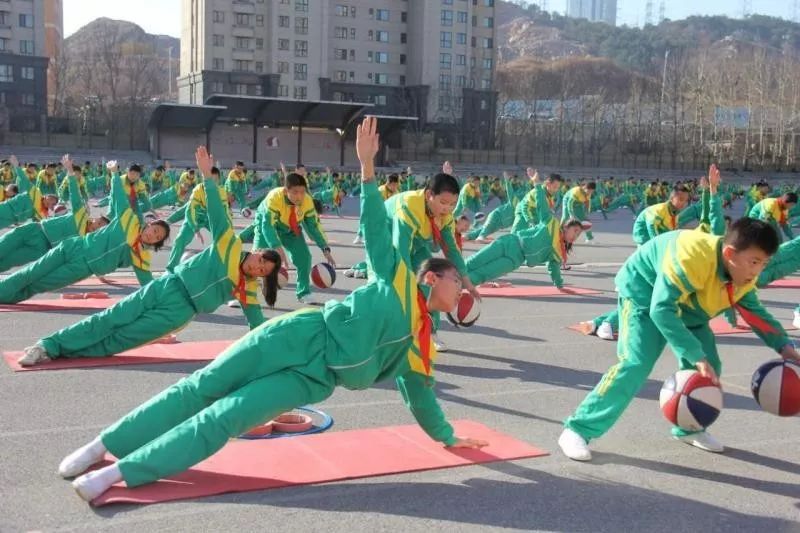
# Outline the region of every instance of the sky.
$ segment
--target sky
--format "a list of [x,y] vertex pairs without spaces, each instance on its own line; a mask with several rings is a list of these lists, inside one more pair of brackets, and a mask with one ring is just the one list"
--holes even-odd
[[[70,35],[95,18],[104,17],[131,21],[139,25],[148,33],[165,34],[180,38],[181,0],[139,0],[131,1],[109,0],[64,0],[64,23],[65,37]],[[665,0],[667,18],[675,20],[695,14],[725,14],[736,17],[741,17],[744,0]],[[633,26],[644,23],[646,0],[618,0],[618,23]],[[782,17],[788,19],[792,18],[792,6],[795,0],[750,0],[753,13]],[[547,0],[548,9],[564,12],[567,0]],[[656,17],[661,0],[653,0]]]

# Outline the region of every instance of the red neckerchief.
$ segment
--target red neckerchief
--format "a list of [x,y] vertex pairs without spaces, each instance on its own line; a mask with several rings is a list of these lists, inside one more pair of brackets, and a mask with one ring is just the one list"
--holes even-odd
[[43,196],[40,200],[39,205],[39,213],[42,219],[43,218],[47,218],[49,211],[45,204],[45,200]]
[[551,210],[554,208],[555,202],[555,198],[550,195],[551,194],[546,193],[546,199]]
[[246,305],[246,300],[247,296],[246,289],[246,276],[242,268],[242,266],[240,263],[239,270],[239,279],[237,283],[232,292],[233,295],[243,306]]
[[431,231],[434,242],[437,243],[444,253],[447,254],[449,249],[443,240],[440,228],[436,224],[433,216],[429,214],[428,218],[431,226]]
[[132,250],[135,255],[142,264],[143,262],[141,252],[142,238],[140,233],[131,245]]
[[764,320],[738,304],[734,302],[733,286],[732,282],[727,282],[725,286],[730,304],[733,309],[741,315],[744,320],[752,329],[757,330],[763,333],[778,333],[778,331]]
[[559,237],[561,257],[562,259],[562,263],[565,267],[567,264],[567,254],[566,243],[563,236],[563,232],[559,228]]
[[419,309],[421,321],[422,322],[418,333],[418,337],[420,350],[420,354],[427,377],[430,375],[431,362],[430,357],[430,353],[432,330],[432,321],[428,310],[426,297],[420,289],[417,290],[417,301]]
[[289,225],[292,232],[298,237],[301,233],[301,229],[298,223],[297,215],[296,211],[297,207],[292,204],[290,210],[289,221]]
[[779,224],[784,226],[787,222],[786,212],[785,207],[785,203],[780,199],[778,199],[777,202],[780,212]]
[[668,207],[668,212],[670,216],[671,225],[670,229],[672,230],[677,229],[677,222],[676,215],[673,211],[670,204],[668,204],[667,209]]
[[137,210],[137,195],[135,189],[135,183],[128,182],[129,187],[130,185],[129,200],[130,206],[134,211]]
[[457,247],[458,247],[459,251],[463,251],[463,241],[462,234],[456,230],[455,235],[455,239]]

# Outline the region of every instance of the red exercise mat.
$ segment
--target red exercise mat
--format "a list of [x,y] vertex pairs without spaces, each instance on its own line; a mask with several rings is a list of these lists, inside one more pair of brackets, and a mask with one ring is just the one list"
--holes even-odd
[[112,366],[117,366],[137,364],[153,364],[203,361],[211,361],[234,342],[229,340],[221,341],[185,342],[173,344],[155,342],[122,353],[118,355],[107,357],[60,358],[30,367],[22,367],[17,364],[17,360],[23,355],[22,351],[3,352],[3,356],[6,362],[14,371],[19,372]]
[[559,289],[553,286],[518,286],[491,288],[482,286],[478,288],[479,295],[487,297],[547,297],[560,296],[583,295],[597,295],[602,293],[596,290],[577,287],[566,287]]
[[337,481],[543,456],[546,452],[472,421],[461,420],[453,422],[457,434],[490,441],[490,445],[481,450],[449,449],[432,440],[416,425],[333,432],[289,438],[261,440],[232,440],[216,454],[187,471],[164,480],[130,489],[118,484],[92,503],[97,506],[115,503],[135,503],[144,504],[210,496],[221,494]]
[[[720,316],[711,320],[709,324],[713,333],[716,335],[724,335],[749,333],[752,329],[737,316],[738,322],[738,327],[735,328],[729,325],[727,321],[724,317]],[[581,333],[580,326],[578,323],[567,327],[569,329]],[[617,333],[615,333],[615,338],[617,338]]]
[[800,289],[800,278],[784,278],[775,281],[769,284],[766,288],[785,288]]
[[46,311],[69,310],[87,309],[94,310],[105,310],[121,300],[118,298],[90,298],[88,299],[32,299],[16,304],[0,304],[0,312],[27,312]]
[[138,286],[139,282],[135,276],[122,276],[104,277],[104,281],[94,276],[92,276],[71,285],[71,287],[99,287],[118,286]]

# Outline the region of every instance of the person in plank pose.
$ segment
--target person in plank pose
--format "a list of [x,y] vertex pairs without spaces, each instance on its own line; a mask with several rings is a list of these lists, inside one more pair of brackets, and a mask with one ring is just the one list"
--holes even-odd
[[[159,250],[169,235],[169,225],[163,221],[155,221],[144,224],[131,206],[123,190],[120,176],[115,173],[112,177],[112,203],[110,213],[111,222],[106,226],[83,237],[78,236],[69,238],[61,242],[39,259],[0,281],[0,303],[13,304],[27,299],[36,294],[56,290],[77,282],[92,275],[102,276],[121,268],[132,266],[140,285],[144,286],[152,280],[150,269],[151,253],[149,249]],[[109,169],[116,168],[116,161],[109,161]]]
[[[787,360],[800,361],[800,357],[781,325],[765,310],[758,300],[756,285],[759,276],[778,247],[778,235],[768,223],[744,217],[733,224],[724,238],[692,230],[672,231],[652,239],[626,260],[615,280],[619,296],[620,336],[617,346],[619,362],[609,369],[598,384],[564,423],[565,427],[558,442],[564,454],[573,460],[586,461],[592,459],[588,443],[606,433],[621,415],[646,380],[667,343],[676,355],[680,369],[696,369],[704,376],[718,382],[721,363],[709,321],[727,309],[734,308],[765,343]],[[674,438],[706,451],[722,452],[725,448],[706,431],[688,432],[674,426],[672,433]]]
[[15,224],[24,223],[32,219],[37,222],[47,218],[58,202],[58,198],[54,195],[42,195],[41,191],[32,184],[25,172],[21,170],[15,156],[11,156],[9,161],[17,174],[17,192],[12,198],[0,203],[0,230]]
[[212,313],[232,296],[239,301],[251,329],[258,327],[265,321],[257,297],[259,277],[263,279],[262,289],[267,305],[273,306],[277,297],[278,283],[277,275],[281,264],[280,255],[273,250],[254,250],[246,253],[235,234],[215,180],[209,178],[216,169],[205,147],[199,147],[196,154],[198,166],[203,176],[207,198],[208,217],[213,243],[202,252],[181,263],[172,274],[166,274],[125,298],[112,307],[41,339],[33,346],[27,348],[18,362],[23,366],[30,366],[56,358],[99,357],[111,356],[150,342],[184,327],[199,313]]
[[68,172],[67,177],[69,185],[72,189],[70,196],[71,211],[69,215],[47,218],[37,222],[29,222],[0,236],[0,272],[4,272],[13,267],[23,265],[39,259],[51,249],[66,239],[77,236],[82,237],[107,225],[109,221],[104,217],[89,218],[80,194],[76,174],[81,168],[73,163],[66,154],[62,161]]
[[[400,252],[392,246],[384,206],[376,186],[373,159],[379,148],[375,117],[366,117],[357,129],[356,149],[362,165],[361,224],[364,228],[365,243],[376,280],[355,290],[342,301],[330,300],[323,309],[307,308],[272,319],[249,333],[217,357],[212,363],[147,401],[103,431],[97,438],[67,456],[58,467],[62,477],[78,477],[71,484],[85,501],[92,501],[120,480],[133,488],[181,472],[218,451],[228,440],[289,409],[326,400],[338,385],[353,390],[363,390],[378,382],[394,378],[407,405],[426,434],[448,447],[481,449],[488,442],[457,436],[442,412],[434,392],[433,366],[437,356],[431,341],[431,311],[451,311],[457,304],[462,289],[458,271],[445,259],[429,259],[416,276]],[[107,451],[119,459],[114,464],[82,474],[102,459]],[[264,357],[265,352],[281,355],[277,357]]]
[[776,232],[780,229],[787,239],[793,239],[794,237],[789,220],[789,213],[798,203],[798,195],[793,192],[788,192],[777,198],[767,198],[760,201],[751,208],[747,216],[767,222],[772,225]]

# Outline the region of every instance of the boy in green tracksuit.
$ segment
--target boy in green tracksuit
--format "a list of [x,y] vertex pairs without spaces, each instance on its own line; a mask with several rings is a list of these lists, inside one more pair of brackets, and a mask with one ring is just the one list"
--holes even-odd
[[247,186],[247,175],[243,161],[236,161],[235,167],[229,173],[224,186],[232,209],[233,200],[236,200],[240,211],[247,207],[247,202],[246,200],[248,187]]
[[[87,182],[82,172],[76,173],[76,177],[81,198],[82,198],[85,205],[88,205],[88,200],[89,196],[88,191]],[[70,201],[70,190],[68,181],[65,176],[61,181],[57,191],[58,197],[61,202],[66,203]]]
[[53,163],[49,163],[38,173],[35,185],[43,195],[57,195],[58,189],[56,170],[57,165]]
[[[407,405],[424,431],[433,439],[451,447],[481,448],[489,443],[456,436],[435,398],[433,373],[436,351],[431,345],[430,311],[451,311],[457,303],[461,289],[457,271],[445,259],[430,260],[417,276],[393,246],[385,221],[385,211],[374,181],[372,160],[379,147],[373,119],[369,117],[357,130],[357,150],[362,163],[362,216],[367,250],[376,280],[357,289],[341,302],[330,300],[323,309],[304,309],[273,319],[246,335],[205,367],[141,405],[101,433],[99,437],[66,457],[59,466],[61,476],[74,477],[102,459],[107,451],[119,459],[116,463],[79,477],[72,483],[79,495],[89,502],[105,492],[112,484],[124,480],[128,487],[135,487],[181,472],[218,451],[227,441],[289,409],[323,401],[331,395],[337,385],[353,390],[363,390],[378,382],[394,378]],[[264,357],[265,351],[279,353],[281,357]]]
[[150,205],[153,210],[168,206],[174,206],[178,208],[183,207],[190,198],[190,194],[192,190],[187,182],[174,184],[159,192],[150,196]]
[[751,209],[747,215],[751,218],[762,220],[770,224],[780,234],[781,230],[788,240],[794,238],[789,221],[789,213],[798,203],[798,197],[796,193],[792,192],[788,192],[777,198],[767,198],[759,202]]
[[286,266],[286,252],[297,270],[296,295],[299,302],[306,304],[314,304],[310,283],[311,262],[312,257],[303,233],[303,228],[322,251],[328,263],[335,268],[335,263],[312,198],[307,191],[307,181],[301,174],[291,173],[285,177],[285,186],[274,189],[270,192],[256,210],[254,243],[254,248],[270,248],[278,250]]
[[[611,428],[644,383],[667,343],[678,358],[680,369],[695,369],[717,383],[721,364],[709,321],[732,306],[765,343],[786,358],[798,361],[800,357],[782,327],[760,304],[755,286],[759,275],[779,246],[777,234],[767,223],[744,217],[734,224],[724,238],[690,230],[678,230],[656,237],[640,248],[625,262],[615,280],[619,295],[620,335],[617,352],[620,361],[608,371],[595,388],[567,420],[558,444],[566,455],[575,460],[591,460],[587,442],[601,436]],[[692,433],[674,426],[672,433],[675,438],[706,451],[721,452],[724,447],[705,431]]]
[[471,229],[464,235],[466,240],[474,240],[477,242],[487,242],[489,236],[498,231],[512,226],[514,221],[514,216],[516,207],[525,195],[521,188],[515,187],[514,182],[508,173],[504,171],[503,186],[505,190],[504,198],[499,206],[490,211],[482,225]]
[[65,239],[77,236],[81,237],[98,229],[108,224],[108,220],[103,217],[90,219],[87,213],[78,190],[78,185],[74,174],[81,169],[65,157],[64,165],[69,169],[67,177],[69,185],[72,189],[70,196],[71,214],[44,219],[39,222],[30,222],[6,233],[0,237],[0,272],[37,260]]
[[48,217],[51,209],[57,204],[58,198],[53,195],[42,195],[38,188],[31,183],[27,176],[18,166],[16,158],[11,157],[12,165],[16,170],[18,193],[12,198],[0,203],[0,230],[15,224],[24,223],[31,219],[37,222]]
[[481,210],[482,203],[481,178],[476,175],[471,177],[467,183],[460,190],[457,203],[453,213],[454,218],[458,218],[467,209],[473,216]]
[[[579,186],[575,186],[568,190],[563,199],[562,212],[562,224],[570,219],[576,219],[580,221],[587,221],[590,204],[590,199],[596,188],[596,183],[591,181]],[[586,242],[589,243],[594,240],[591,230],[586,230]]]
[[81,237],[74,237],[64,240],[39,259],[14,273],[0,282],[0,303],[13,304],[25,300],[38,293],[57,290],[93,275],[102,276],[124,267],[133,266],[134,273],[142,286],[153,280],[150,270],[151,252],[145,247],[152,247],[157,251],[169,235],[169,227],[164,221],[155,221],[144,225],[129,205],[128,199],[122,191],[121,178],[116,173],[112,179],[112,200],[111,221],[106,227]]
[[559,289],[563,287],[563,279],[560,270],[566,262],[568,252],[582,231],[581,222],[573,219],[568,221],[562,226],[558,220],[550,216],[549,220],[540,223],[532,228],[500,237],[465,260],[469,278],[473,284],[478,285],[498,278],[515,270],[524,264],[530,267],[546,263],[553,283]]
[[676,185],[672,191],[669,201],[655,204],[645,208],[637,217],[634,223],[633,234],[633,240],[639,247],[658,235],[678,228],[678,213],[687,206],[689,199],[689,191],[684,185]]
[[[142,170],[139,165],[134,164],[130,166],[125,176],[122,180],[122,189],[128,200],[130,208],[140,215],[152,210],[150,199],[146,184],[141,178]],[[106,207],[112,199],[110,195],[96,203],[100,207]],[[116,168],[113,171],[118,172]]]
[[264,296],[270,306],[274,305],[277,289],[277,273],[280,268],[280,256],[273,250],[244,251],[240,240],[236,237],[216,184],[210,177],[213,161],[203,146],[197,150],[198,167],[204,176],[208,202],[208,215],[213,243],[202,252],[178,266],[174,272],[161,277],[107,309],[39,340],[36,345],[26,348],[19,365],[29,366],[55,358],[94,357],[112,356],[154,340],[184,327],[197,313],[212,313],[233,295],[239,302],[252,330],[265,321],[257,298],[259,277],[264,279]]
[[538,173],[529,168],[528,174],[534,185],[531,189],[516,206],[511,232],[516,233],[534,226],[552,217],[552,211],[554,204],[554,196],[564,183],[563,178],[558,174],[551,174],[545,179],[543,184],[539,183]]

